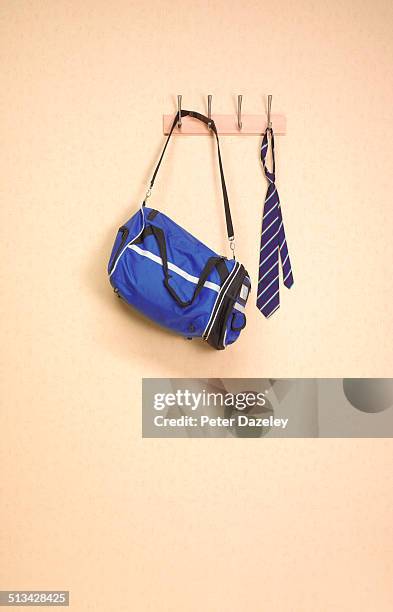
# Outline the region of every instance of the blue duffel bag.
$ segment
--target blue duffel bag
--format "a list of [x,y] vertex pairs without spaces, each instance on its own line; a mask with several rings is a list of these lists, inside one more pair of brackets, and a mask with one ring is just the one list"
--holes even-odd
[[[179,117],[177,113],[155,170],[145,199],[140,209],[118,231],[108,265],[108,271],[110,282],[117,296],[157,323],[187,338],[201,338],[217,349],[223,349],[237,339],[246,322],[244,310],[250,289],[250,278],[244,267],[238,261],[217,254],[195,237],[158,210],[145,206],[149,196],[171,135]],[[196,112],[181,110],[181,116],[191,116],[207,124],[216,138],[228,237],[233,248],[234,234],[223,170],[217,131],[214,121]]]

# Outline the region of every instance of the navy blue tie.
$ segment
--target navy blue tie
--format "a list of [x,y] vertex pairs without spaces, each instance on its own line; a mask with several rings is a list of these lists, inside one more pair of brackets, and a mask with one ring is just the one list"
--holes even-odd
[[[263,137],[261,149],[261,159],[265,175],[269,183],[264,206],[261,241],[257,296],[257,307],[266,317],[270,317],[280,306],[279,289],[279,259],[281,258],[284,285],[290,289],[294,282],[285,234],[279,196],[276,188],[275,181],[274,135],[272,129],[268,128]],[[272,163],[272,172],[268,171],[266,164],[266,158],[269,146],[269,132],[270,136]]]

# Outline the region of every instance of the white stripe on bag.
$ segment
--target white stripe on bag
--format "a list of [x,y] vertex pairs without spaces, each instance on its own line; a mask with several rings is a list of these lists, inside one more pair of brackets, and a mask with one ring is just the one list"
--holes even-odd
[[[142,249],[138,246],[134,244],[130,244],[128,248],[138,253],[138,254],[148,258],[156,263],[160,264],[162,267],[162,258],[146,250]],[[178,275],[195,284],[197,284],[199,279],[183,270],[174,264],[168,261],[168,268],[172,271],[178,274]],[[210,281],[205,281],[204,286],[217,292],[217,294],[220,290],[220,286],[217,284]]]
[[245,307],[238,303],[235,303],[234,306],[235,309],[242,313],[246,312],[245,311]]
[[[162,266],[162,259],[158,256],[152,253],[141,248],[134,244],[129,244],[128,248],[134,251],[143,256],[147,257]],[[168,268],[181,276],[192,283],[197,284],[198,278],[191,275],[186,272],[174,264],[168,261]],[[219,293],[221,287],[215,283],[209,281],[204,282],[204,286],[213,290]],[[242,313],[246,312],[244,306],[236,302],[233,307],[240,312]]]

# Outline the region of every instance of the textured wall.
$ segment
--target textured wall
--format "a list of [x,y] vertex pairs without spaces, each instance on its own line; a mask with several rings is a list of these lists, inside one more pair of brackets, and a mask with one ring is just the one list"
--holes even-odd
[[[392,198],[393,4],[387,0],[312,1],[172,2],[37,1],[3,0],[0,7],[2,80],[1,229],[3,396],[1,427],[1,482],[4,487],[0,544],[2,588],[70,588],[73,610],[212,610],[302,610],[388,610],[392,609],[391,482],[386,466],[392,450],[391,441],[142,441],[140,437],[140,377],[392,376]],[[175,94],[183,93],[184,106],[204,111],[208,92],[213,94],[213,112],[234,113],[236,93],[244,94],[243,112],[264,112],[264,94],[273,93],[273,111],[287,114],[288,134],[277,138],[277,173],[295,279],[294,289],[282,291],[282,309],[268,322],[249,304],[249,324],[237,345],[222,354],[176,338],[126,311],[113,296],[104,272],[116,229],[138,207],[162,143],[161,114],[175,110]],[[222,204],[213,143],[206,137],[181,137],[172,143],[151,201],[218,250],[226,249]],[[258,163],[258,137],[224,137],[222,147],[236,231],[239,257],[256,278],[262,205],[266,186]]]

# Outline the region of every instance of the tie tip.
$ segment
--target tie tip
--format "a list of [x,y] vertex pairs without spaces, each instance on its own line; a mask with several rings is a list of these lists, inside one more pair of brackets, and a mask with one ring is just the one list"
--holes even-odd
[[257,304],[257,307],[260,312],[264,315],[266,319],[269,318],[279,309],[280,305],[281,304],[276,305],[274,308],[270,309],[261,307]]

